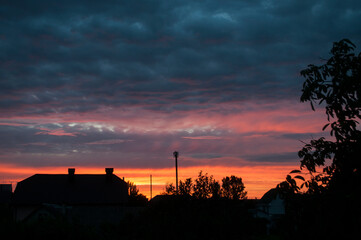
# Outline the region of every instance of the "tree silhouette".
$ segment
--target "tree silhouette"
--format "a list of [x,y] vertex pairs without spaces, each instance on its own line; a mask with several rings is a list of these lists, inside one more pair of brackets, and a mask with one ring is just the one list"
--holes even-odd
[[145,195],[144,195],[140,193],[139,194],[139,190],[137,186],[133,182],[127,181],[129,197],[129,200],[132,205],[142,205],[146,204],[148,200]]
[[[308,187],[311,188],[311,192],[320,191],[324,189],[333,190],[352,191],[359,185],[361,172],[360,166],[361,146],[361,134],[358,121],[361,117],[361,54],[354,53],[355,45],[346,38],[338,42],[335,42],[331,51],[332,56],[326,63],[320,66],[309,65],[307,69],[301,71],[301,75],[306,78],[302,91],[301,102],[310,102],[312,110],[315,110],[314,104],[325,106],[328,123],[323,128],[323,130],[330,128],[330,135],[334,138],[334,142],[323,138],[312,140],[301,149],[298,154],[301,159],[301,169],[306,168],[311,174],[311,179],[308,183]],[[315,175],[317,171],[317,167],[323,166],[323,173]],[[331,160],[331,164],[324,166],[327,160]]]
[[231,175],[233,176],[229,177],[228,176],[222,179],[222,195],[227,198],[230,199],[237,200],[246,198],[247,192],[244,191],[245,187],[242,181],[242,178]]
[[[323,126],[322,131],[330,129],[330,136],[326,138],[313,139],[297,153],[301,159],[300,169],[307,171],[294,170],[287,175],[286,180],[277,185],[277,189],[284,195],[287,219],[290,227],[287,231],[297,239],[308,239],[329,238],[339,236],[343,239],[350,239],[360,235],[359,221],[361,210],[360,205],[361,197],[359,189],[361,178],[360,158],[361,154],[361,135],[359,123],[361,116],[361,54],[355,54],[355,45],[346,39],[334,43],[331,52],[331,57],[319,66],[312,64],[300,72],[305,79],[302,91],[301,102],[309,102],[313,111],[317,105],[324,108],[327,118],[327,123]],[[297,194],[302,187],[307,187],[306,194]],[[299,188],[296,183],[296,178],[304,181]],[[307,181],[300,175],[292,177],[293,174],[303,174],[308,176]]]
[[210,188],[211,194],[213,199],[219,199],[221,197],[221,193],[222,193],[221,187],[218,181],[213,180],[213,181],[210,182]]
[[[300,187],[298,187],[295,178],[305,181],[305,180],[302,176],[298,175],[292,178],[291,175],[287,175],[286,178],[286,180],[277,185],[277,188],[285,197],[298,193],[300,189]],[[290,174],[295,173],[299,173],[302,171],[297,170],[293,170]]]
[[165,194],[170,195],[176,194],[176,190],[174,185],[171,183],[170,183],[166,185],[165,190]]
[[134,182],[128,181],[127,180],[128,190],[129,196],[134,197],[138,195],[139,194],[139,190],[136,185],[137,184],[132,183]]
[[[224,177],[222,180],[222,187],[220,183],[213,178],[213,175],[208,176],[208,173],[203,174],[203,171],[200,171],[197,177],[193,183],[192,178],[188,178],[184,181],[181,180],[179,183],[179,190],[178,194],[182,196],[191,196],[197,199],[210,199],[208,198],[217,199],[224,198],[236,200],[245,199],[247,195],[247,191],[244,191],[245,187],[242,181],[242,178],[234,176],[228,177]],[[177,194],[175,186],[171,182],[165,186],[165,191],[163,194],[169,195],[173,195]]]
[[182,179],[179,183],[179,194],[185,196],[191,196],[192,186],[193,186],[192,181],[192,179],[191,178],[187,178],[183,183]]
[[200,170],[198,177],[195,181],[195,183],[193,186],[193,196],[199,199],[205,199],[210,197],[212,192],[211,193],[211,188],[210,186],[213,181],[213,176],[208,177],[208,173],[204,174]]

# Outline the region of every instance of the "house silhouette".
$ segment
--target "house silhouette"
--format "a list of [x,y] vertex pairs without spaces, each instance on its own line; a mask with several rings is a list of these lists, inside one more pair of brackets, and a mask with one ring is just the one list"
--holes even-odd
[[19,182],[14,192],[13,200],[14,212],[14,217],[17,222],[22,221],[37,221],[46,218],[55,218],[61,216],[73,221],[78,221],[84,223],[94,223],[102,221],[111,221],[119,219],[124,215],[125,206],[128,201],[128,188],[127,184],[124,180],[113,174],[113,168],[105,168],[105,174],[75,174],[75,168],[68,168],[68,174],[36,174]]
[[10,204],[12,196],[12,185],[10,184],[0,184],[0,205],[6,205]]

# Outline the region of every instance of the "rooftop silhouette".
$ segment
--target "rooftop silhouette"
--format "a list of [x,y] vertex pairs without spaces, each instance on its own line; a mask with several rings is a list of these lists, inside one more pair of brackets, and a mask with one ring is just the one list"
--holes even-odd
[[128,188],[127,184],[124,180],[113,174],[113,168],[106,168],[106,174],[76,174],[74,168],[68,168],[68,174],[36,174],[19,182],[14,192],[13,203],[16,210],[16,220],[20,221],[26,218],[40,207],[45,205],[60,206],[72,206],[72,208],[83,206],[93,207],[116,206],[121,206],[128,202]]

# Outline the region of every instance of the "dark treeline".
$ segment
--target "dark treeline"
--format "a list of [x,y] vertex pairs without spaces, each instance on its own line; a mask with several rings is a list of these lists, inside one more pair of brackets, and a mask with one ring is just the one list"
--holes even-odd
[[171,195],[178,195],[183,196],[192,197],[196,199],[210,199],[208,198],[216,199],[223,198],[237,200],[246,198],[247,194],[245,190],[245,186],[243,182],[241,177],[237,177],[233,175],[229,177],[224,177],[221,184],[213,178],[213,175],[209,176],[208,177],[208,173],[203,174],[200,170],[198,177],[193,181],[191,177],[184,180],[185,181],[180,180],[179,184],[179,188],[178,193],[172,183],[166,185],[164,194]]

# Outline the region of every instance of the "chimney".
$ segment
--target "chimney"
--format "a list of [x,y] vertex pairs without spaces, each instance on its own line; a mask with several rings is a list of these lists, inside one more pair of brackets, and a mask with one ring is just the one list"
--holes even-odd
[[68,177],[70,182],[73,182],[74,181],[75,169],[76,168],[68,168]]
[[111,168],[105,168],[106,176],[106,180],[107,182],[111,182],[112,181],[113,171],[115,169]]
[[105,168],[105,171],[107,175],[112,175],[114,170],[114,168]]

